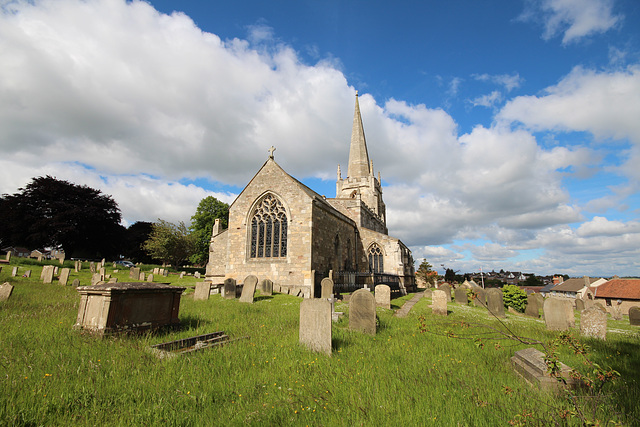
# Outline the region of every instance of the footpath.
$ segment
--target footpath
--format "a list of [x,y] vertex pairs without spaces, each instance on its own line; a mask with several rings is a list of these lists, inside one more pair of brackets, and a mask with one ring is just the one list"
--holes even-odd
[[420,292],[418,293],[417,293],[398,310],[394,315],[396,317],[406,317],[407,315],[416,303],[423,297],[424,293],[425,292]]

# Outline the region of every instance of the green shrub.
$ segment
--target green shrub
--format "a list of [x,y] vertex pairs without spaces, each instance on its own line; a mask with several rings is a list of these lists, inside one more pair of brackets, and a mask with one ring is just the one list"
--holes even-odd
[[520,312],[524,312],[527,302],[527,293],[515,285],[506,285],[502,287],[503,295],[503,299],[505,307],[511,307]]

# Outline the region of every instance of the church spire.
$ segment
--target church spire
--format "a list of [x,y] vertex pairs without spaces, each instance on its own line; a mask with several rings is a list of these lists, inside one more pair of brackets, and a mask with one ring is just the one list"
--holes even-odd
[[370,165],[367,149],[366,142],[358,100],[358,93],[356,90],[356,98],[352,132],[350,148],[348,169],[347,174],[348,178],[359,178],[368,177],[372,172]]

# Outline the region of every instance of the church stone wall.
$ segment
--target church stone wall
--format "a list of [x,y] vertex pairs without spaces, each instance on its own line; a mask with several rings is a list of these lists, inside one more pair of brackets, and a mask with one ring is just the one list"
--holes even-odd
[[209,249],[209,261],[206,267],[206,280],[214,282],[219,281],[216,278],[224,277],[225,273],[228,242],[228,230],[225,230],[213,237]]
[[[384,234],[369,230],[361,229],[361,235],[366,257],[368,254],[368,250],[371,244],[376,243],[382,248],[383,252],[384,272],[400,276],[413,276],[411,265],[411,261],[409,260],[410,254],[407,248],[397,239]],[[411,279],[411,286],[414,280]]]
[[312,268],[327,278],[329,270],[344,271],[355,271],[359,241],[356,224],[351,219],[332,208],[332,207],[316,200],[313,212],[312,247],[313,253]]
[[362,200],[358,199],[334,198],[336,199],[327,199],[328,202],[342,213],[348,216],[356,222],[361,227],[376,231],[383,234],[387,234],[387,229],[384,223],[379,216],[375,214],[372,210],[368,208]]

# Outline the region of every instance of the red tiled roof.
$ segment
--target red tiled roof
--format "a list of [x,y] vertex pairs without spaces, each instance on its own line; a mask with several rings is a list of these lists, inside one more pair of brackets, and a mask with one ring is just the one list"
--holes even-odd
[[625,299],[640,300],[640,279],[613,279],[595,288],[591,288],[596,298],[612,298]]

